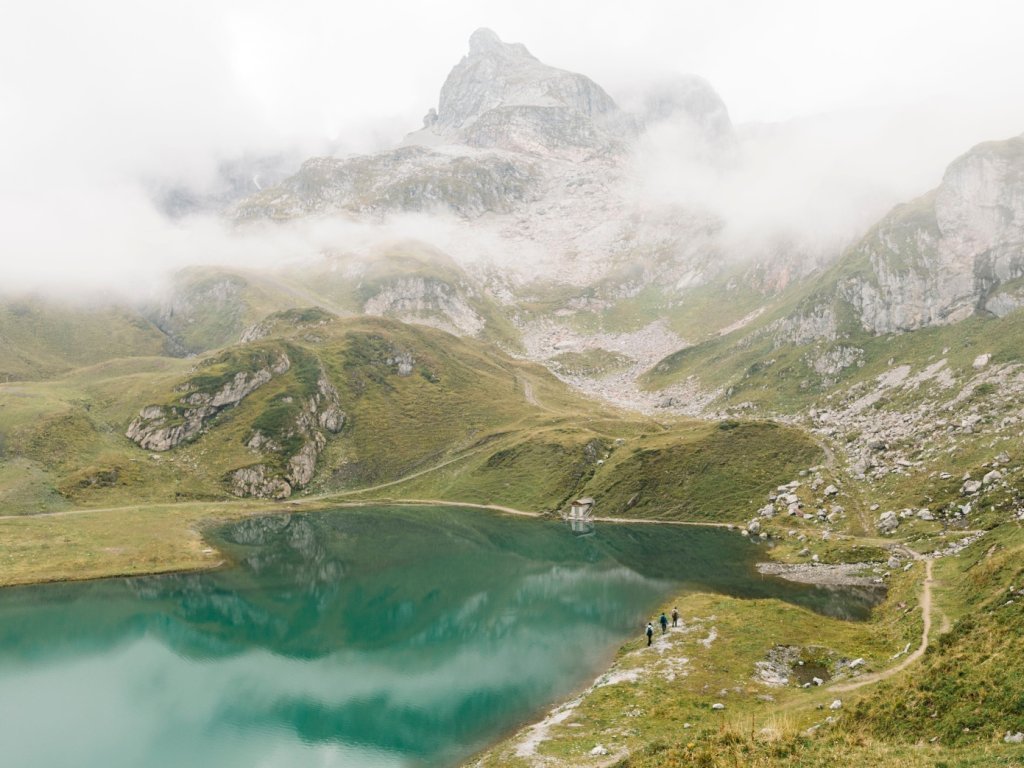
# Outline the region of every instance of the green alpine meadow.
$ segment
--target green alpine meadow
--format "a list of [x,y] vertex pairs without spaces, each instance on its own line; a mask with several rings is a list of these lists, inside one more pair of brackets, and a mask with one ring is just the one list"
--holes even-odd
[[289,7],[186,2],[175,8],[110,0],[88,9],[64,1],[13,11],[0,41],[0,535],[0,765],[22,768],[221,766],[243,768],[659,768],[992,767],[1024,765],[1024,758],[1024,195],[1024,113],[1016,7],[984,0],[971,12],[920,2],[827,8],[808,2],[626,5],[459,3],[436,9],[405,1],[358,9],[311,0]]

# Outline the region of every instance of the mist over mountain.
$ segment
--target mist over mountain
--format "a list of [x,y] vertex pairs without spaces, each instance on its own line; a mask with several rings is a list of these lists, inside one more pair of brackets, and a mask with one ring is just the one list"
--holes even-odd
[[[607,530],[656,543],[666,523],[718,526],[712,536],[616,559],[617,575],[671,574],[682,559],[768,584],[798,580],[801,600],[783,606],[762,587],[702,595],[702,578],[682,583],[683,626],[624,645],[611,671],[544,720],[474,758],[478,765],[682,764],[837,765],[1011,764],[1024,737],[1020,655],[1024,495],[1024,91],[1019,48],[1020,10],[1007,0],[982,0],[969,9],[934,3],[704,3],[655,0],[639,9],[611,3],[469,0],[353,4],[111,1],[86,5],[47,1],[12,9],[0,31],[0,492],[1,585],[217,567],[211,526],[242,518],[231,540],[255,576],[278,560],[249,547],[278,535],[303,583],[276,597],[230,566],[252,602],[183,588],[156,600],[184,600],[196,636],[228,637],[235,613],[264,599],[317,606],[373,563],[324,555],[298,511],[353,505],[415,505],[408,528],[383,507],[367,506],[368,527],[338,528],[348,553],[379,530],[403,544],[397,570],[415,562],[431,504],[515,514],[536,531],[568,522],[549,546],[577,554],[541,565],[514,610],[528,610],[532,592],[550,593],[550,572],[577,556],[591,564]],[[431,549],[423,578],[380,611],[374,650],[404,625],[417,648],[431,648],[434,624],[459,643],[509,637],[516,612],[491,611],[487,584],[471,586],[459,611],[437,607],[456,561],[447,545]],[[316,696],[281,698],[247,675],[243,685],[292,724],[305,749],[370,745],[358,721],[389,716],[376,699],[331,713]],[[441,537],[497,550],[486,528],[459,524]],[[304,645],[300,614],[275,611],[275,633]],[[485,711],[504,694],[465,683],[468,706]],[[430,761],[410,738],[387,764]],[[9,656],[34,660],[13,621]],[[354,516],[341,508],[323,516],[325,526]],[[7,607],[28,616],[29,591]],[[229,753],[242,727],[231,712]],[[528,638],[521,658],[547,652]],[[494,739],[512,725],[495,713]],[[157,598],[156,580],[134,597]],[[561,598],[579,589],[570,571]],[[428,664],[428,683],[448,673]]]
[[[270,126],[269,119],[299,124],[305,113],[292,107],[272,116],[240,85],[251,73],[260,89],[277,88],[267,50],[252,50],[244,33],[263,19],[228,13],[221,21],[239,43],[226,54],[222,38],[208,34],[186,57],[150,26],[129,45],[128,37],[102,31],[97,19],[75,13],[83,36],[40,36],[41,40],[83,52],[77,72],[40,69],[41,89],[13,76],[4,79],[9,103],[23,107],[5,127],[4,182],[0,190],[11,221],[3,233],[3,251],[25,255],[12,261],[4,288],[42,290],[80,297],[83,290],[116,291],[125,298],[153,292],[170,271],[193,264],[274,266],[280,259],[262,256],[261,239],[221,223],[220,212],[293,174],[310,156],[341,158],[396,146],[415,124],[415,102],[435,105],[436,122],[411,134],[405,143],[423,147],[448,186],[458,186],[465,171],[441,161],[441,146],[528,155],[538,149],[565,163],[602,154],[619,170],[600,174],[599,186],[623,188],[612,196],[635,214],[657,219],[674,206],[716,219],[729,253],[801,251],[796,260],[813,266],[829,261],[888,208],[935,185],[948,160],[979,141],[1020,132],[1010,105],[994,110],[989,102],[962,110],[952,100],[925,96],[903,107],[849,108],[833,114],[733,128],[728,101],[714,92],[715,80],[670,71],[645,54],[642,66],[612,68],[598,58],[588,62],[612,81],[608,89],[584,74],[546,64],[522,44],[504,44],[494,32],[480,32],[463,61],[451,68],[462,32],[417,39],[431,62],[415,73],[416,99],[376,120],[354,115],[348,79],[340,90],[320,87],[329,69],[327,59],[281,60],[281,67],[308,64],[295,96],[315,91],[318,107],[340,116],[324,136]],[[423,238],[444,250],[485,255],[498,265],[550,261],[552,243],[563,260],[593,245],[551,222],[523,239],[506,227],[476,226],[454,238],[451,224],[441,224],[444,240],[433,239],[431,221]],[[403,202],[384,189],[373,222],[383,240],[409,236],[417,221],[397,222],[398,214],[431,209],[430,195]],[[349,248],[348,242],[293,230],[287,253],[313,259],[326,248]],[[567,200],[572,211],[550,206],[563,221],[578,214],[584,225],[603,213],[571,198],[574,187],[546,198]],[[376,76],[411,70],[384,50],[363,57]],[[536,177],[569,179],[556,168],[552,174],[529,173],[510,192],[526,203],[538,194]],[[106,82],[123,101],[79,97]],[[470,203],[473,212],[508,202],[501,188],[489,199]],[[124,68],[129,53],[145,64],[160,56],[160,70]],[[184,5],[180,22],[168,22],[171,30],[182,28],[199,10]],[[14,58],[24,47],[12,38],[6,54]],[[140,23],[141,13],[125,12],[125,25]],[[111,60],[97,52],[106,49],[123,55]],[[74,131],[56,131],[70,117]],[[321,128],[322,115],[306,124]],[[47,24],[39,13],[29,23]]]

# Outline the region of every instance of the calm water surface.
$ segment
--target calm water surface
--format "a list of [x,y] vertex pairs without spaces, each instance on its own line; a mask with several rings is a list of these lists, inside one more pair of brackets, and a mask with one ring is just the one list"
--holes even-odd
[[455,763],[591,679],[622,640],[639,632],[660,600],[685,588],[712,590],[745,597],[775,597],[846,618],[864,618],[878,595],[864,590],[827,590],[761,576],[752,568],[760,550],[733,532],[676,526],[599,524],[593,536],[576,537],[560,523],[526,520],[466,510],[431,508],[367,508],[249,520],[220,531],[220,543],[237,564],[215,573],[150,577],[0,590],[0,765],[23,768],[301,767],[441,766]]

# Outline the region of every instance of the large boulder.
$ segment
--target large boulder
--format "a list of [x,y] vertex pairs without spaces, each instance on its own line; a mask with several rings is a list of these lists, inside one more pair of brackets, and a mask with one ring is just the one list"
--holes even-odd
[[896,530],[899,525],[899,518],[895,511],[887,511],[880,516],[876,526],[881,533],[890,533]]

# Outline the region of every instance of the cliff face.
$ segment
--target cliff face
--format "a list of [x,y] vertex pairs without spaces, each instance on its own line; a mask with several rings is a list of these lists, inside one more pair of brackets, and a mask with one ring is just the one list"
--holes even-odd
[[447,210],[470,220],[486,212],[504,214],[540,195],[542,178],[553,169],[538,167],[538,159],[575,161],[621,149],[623,139],[635,133],[636,122],[624,114],[602,88],[585,76],[551,67],[537,60],[520,44],[505,44],[490,30],[479,30],[471,36],[469,53],[452,69],[441,90],[438,109],[428,113],[422,130],[410,135],[404,146],[373,155],[342,158],[315,158],[306,162],[297,174],[239,203],[234,210],[235,219],[283,219],[312,214]]
[[452,69],[441,90],[437,112],[428,113],[424,128],[455,143],[520,151],[558,150],[572,147],[595,148],[608,144],[629,131],[629,121],[611,97],[596,83],[583,75],[554,68],[538,61],[522,44],[504,44],[492,30],[480,29],[471,35],[469,53]]
[[[238,405],[241,401],[275,377],[286,373],[292,364],[286,354],[272,355],[260,351],[247,357],[245,370],[231,370],[228,374],[215,377],[198,375],[179,387],[184,394],[174,403],[166,406],[156,405],[145,406],[127,428],[125,436],[146,450],[164,452],[195,439],[207,430],[212,420],[225,409]],[[226,354],[213,365],[238,365],[238,361]]]
[[980,145],[950,164],[938,189],[914,202],[897,208],[852,250],[846,260],[862,265],[858,274],[839,283],[839,294],[856,308],[864,328],[874,333],[900,332],[937,324],[956,322],[977,311],[1002,316],[1024,304],[1024,292],[1018,282],[1024,275],[1024,136]]
[[[630,184],[633,154],[644,131],[655,128],[702,146],[694,153],[708,158],[734,145],[735,137],[726,107],[708,83],[696,77],[680,77],[653,85],[634,113],[626,113],[593,79],[539,62],[523,45],[504,43],[490,30],[479,30],[470,37],[469,52],[452,69],[440,91],[438,106],[427,114],[423,128],[409,135],[400,147],[366,156],[312,158],[294,175],[236,204],[231,215],[239,221],[342,215],[381,220],[393,214],[412,212],[452,213],[468,237],[452,240],[453,255],[465,269],[479,266],[480,239],[488,243],[500,237],[502,265],[532,262],[515,280],[547,279],[586,285],[616,269],[616,262],[656,253],[658,260],[677,260],[682,266],[663,282],[677,284],[681,275],[704,274],[704,264],[693,264],[694,243],[703,242],[709,225],[703,213],[639,202]],[[473,277],[483,283],[483,269]]]
[[538,178],[536,170],[528,159],[488,153],[463,156],[416,146],[409,146],[367,157],[337,158],[315,158],[304,163],[300,171],[277,186],[246,199],[235,208],[234,215],[237,220],[266,219],[283,220],[309,215],[335,214],[340,212],[374,214],[447,210],[463,218],[474,218],[486,212],[509,213],[517,203],[537,197]]

